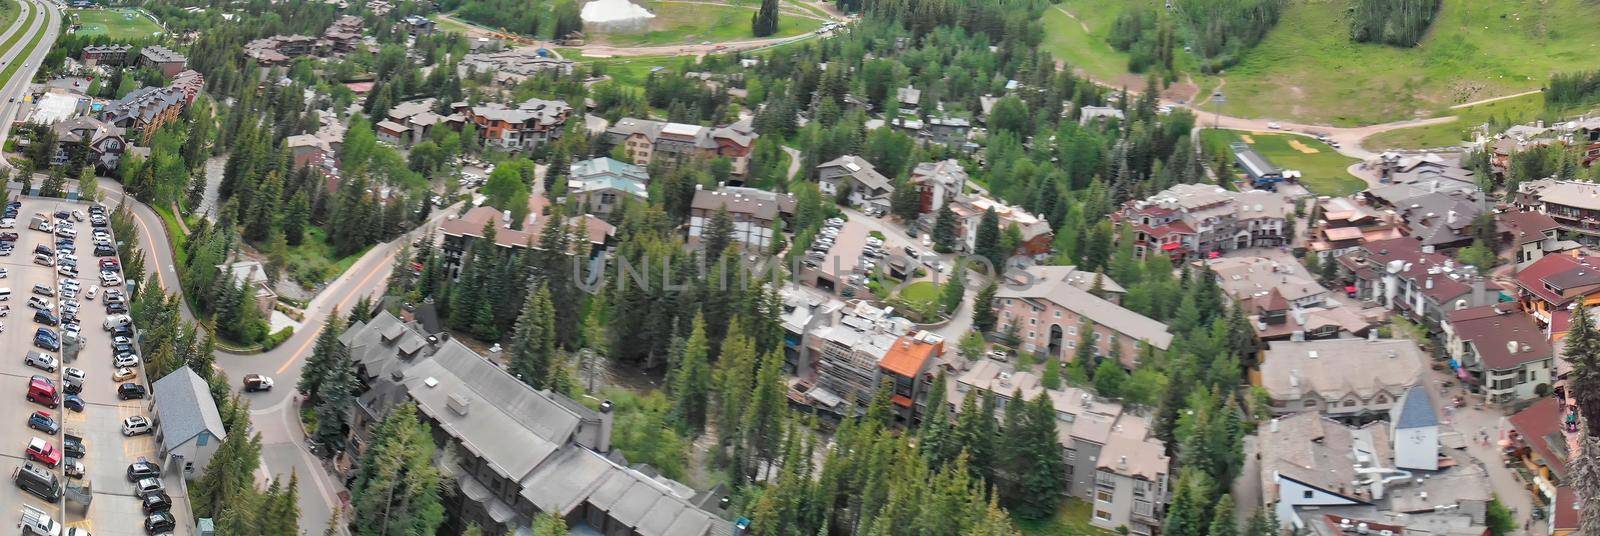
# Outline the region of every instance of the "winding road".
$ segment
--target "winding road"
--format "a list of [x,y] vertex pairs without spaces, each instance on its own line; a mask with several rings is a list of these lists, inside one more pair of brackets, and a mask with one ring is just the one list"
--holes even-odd
[[[329,524],[335,505],[340,504],[341,484],[334,480],[308,448],[298,417],[300,407],[294,388],[305,360],[309,355],[327,317],[332,311],[347,312],[354,303],[366,296],[381,296],[392,268],[394,256],[402,247],[440,223],[453,209],[439,209],[425,225],[392,241],[374,246],[341,276],[323,289],[307,306],[302,330],[274,349],[256,354],[241,354],[220,350],[216,352],[216,366],[227,374],[237,392],[239,379],[251,372],[275,377],[277,388],[271,391],[245,394],[250,403],[253,430],[262,436],[262,465],[257,474],[259,480],[266,481],[275,476],[287,480],[292,471],[299,476],[299,498],[302,533],[321,534]],[[120,183],[103,177],[99,186],[109,202],[123,202],[132,209],[139,248],[146,254],[146,272],[154,271],[167,292],[181,293],[173,250],[161,218],[147,205],[123,194]],[[194,321],[193,313],[185,306],[181,313],[185,320]]]
[[[18,61],[24,62],[0,88],[0,98],[6,98],[5,104],[0,104],[0,124],[11,125],[22,108],[24,95],[42,61],[57,38],[60,30],[63,5],[52,0],[18,0],[21,6],[16,19],[0,38],[0,43],[6,42],[21,30],[33,10],[42,9],[45,17],[34,17],[25,34],[0,56],[0,69],[8,68]],[[11,130],[7,127],[0,130],[0,146],[4,146]],[[0,167],[12,169],[8,160],[0,158]]]

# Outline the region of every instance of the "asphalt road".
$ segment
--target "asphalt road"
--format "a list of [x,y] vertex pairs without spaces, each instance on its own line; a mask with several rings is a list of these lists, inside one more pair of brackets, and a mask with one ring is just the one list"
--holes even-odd
[[[308,306],[302,330],[273,350],[256,354],[239,354],[218,350],[216,365],[227,374],[237,392],[240,388],[240,379],[248,373],[264,374],[275,379],[276,389],[268,392],[248,393],[253,427],[262,437],[262,466],[256,477],[263,482],[275,476],[287,482],[291,473],[298,474],[302,534],[321,534],[326,528],[340,499],[341,484],[330,477],[318,459],[309,452],[297,415],[300,406],[294,391],[301,370],[329,313],[336,310],[342,315],[364,296],[381,296],[392,268],[394,255],[403,246],[436,226],[456,210],[452,207],[438,210],[426,225],[396,240],[374,246],[340,277],[324,288]],[[132,209],[139,248],[146,253],[146,270],[156,271],[163,287],[169,292],[181,292],[171,247],[160,217],[146,205],[128,197],[128,204]],[[102,178],[100,184],[110,206],[123,200],[121,184]],[[194,320],[191,311],[184,307],[182,314],[186,320]]]
[[[5,99],[4,104],[0,104],[0,124],[11,125],[21,109],[23,96],[40,64],[57,38],[61,24],[61,11],[62,5],[52,0],[18,0],[23,5],[18,17],[5,34],[0,34],[0,42],[5,42],[26,20],[30,11],[41,8],[46,16],[37,18],[25,29],[26,33],[9,49],[0,54],[0,69],[17,61],[25,61],[25,66],[17,70],[11,78],[0,85],[0,97]],[[19,57],[35,34],[44,33],[38,44],[24,57]],[[9,128],[0,129],[0,147],[4,144],[9,135]],[[0,158],[0,165],[10,169],[10,163]]]

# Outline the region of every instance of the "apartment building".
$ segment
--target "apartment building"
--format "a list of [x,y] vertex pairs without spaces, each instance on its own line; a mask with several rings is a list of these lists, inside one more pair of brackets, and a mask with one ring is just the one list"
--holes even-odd
[[141,67],[151,68],[161,72],[166,77],[171,78],[186,69],[186,56],[160,45],[149,45],[141,48],[137,64]]
[[176,121],[203,87],[205,79],[196,71],[183,71],[173,78],[172,84],[165,87],[142,87],[131,92],[121,99],[109,103],[101,113],[101,119],[107,124],[122,129],[128,137],[140,139],[140,143],[148,143],[150,137],[164,126]]
[[957,196],[950,207],[956,218],[957,232],[965,251],[975,251],[981,222],[986,212],[992,210],[996,213],[999,228],[1002,232],[1015,226],[1022,238],[1017,250],[1005,254],[1034,255],[1049,252],[1054,240],[1053,228],[1043,217],[1029,213],[1020,207],[1005,204],[983,195]]
[[1404,237],[1405,233],[1397,215],[1394,211],[1375,207],[1361,198],[1353,197],[1333,197],[1317,200],[1317,219],[1309,222],[1311,231],[1308,237],[1307,249],[1317,253],[1322,260],[1331,262],[1331,257],[1346,253],[1367,242]]
[[573,110],[566,102],[559,100],[530,99],[514,106],[497,103],[470,105],[464,102],[452,104],[452,108],[464,121],[475,125],[480,139],[485,146],[498,148],[510,151],[530,150],[544,143],[559,138]]
[[[1096,356],[1119,355],[1125,368],[1132,368],[1137,364],[1140,344],[1148,344],[1158,349],[1168,349],[1173,337],[1165,324],[1141,315],[1091,293],[1096,275],[1079,271],[1069,266],[1034,266],[1022,270],[1011,284],[1001,285],[992,304],[997,313],[999,333],[1016,333],[1019,349],[1067,361],[1071,359],[1081,338],[1080,330],[1087,324]],[[1108,278],[1102,278],[1102,286],[1116,285]]]
[[359,395],[350,416],[351,429],[347,448],[335,458],[335,469],[349,476],[371,443],[371,428],[402,403],[415,403],[441,454],[434,461],[445,477],[447,522],[440,532],[460,533],[471,523],[497,534],[526,529],[534,517],[546,512],[557,512],[576,532],[627,535],[727,535],[734,529],[716,508],[721,497],[697,491],[626,461],[626,453],[611,448],[612,404],[603,402],[593,409],[561,394],[535,390],[447,334],[427,335],[417,323],[405,323],[385,310],[372,319],[355,323],[339,337],[358,368]]
[[965,192],[965,187],[969,176],[957,159],[948,159],[935,162],[923,162],[916,165],[911,172],[909,183],[919,192],[919,213],[933,213]]
[[1428,357],[1410,339],[1380,340],[1373,337],[1366,339],[1333,339],[1306,341],[1270,341],[1260,360],[1258,382],[1269,395],[1273,414],[1316,412],[1347,422],[1361,422],[1385,413],[1395,406],[1408,388],[1425,384],[1424,375],[1428,370]]
[[1158,252],[1178,260],[1195,260],[1230,251],[1253,247],[1275,247],[1283,244],[1285,219],[1292,208],[1282,195],[1264,190],[1236,192],[1212,185],[1194,184],[1179,184],[1142,200],[1130,201],[1110,216],[1114,222],[1126,224],[1124,232],[1132,235],[1121,239],[1133,239],[1136,254],[1143,258],[1147,253]]
[[1551,389],[1556,381],[1556,355],[1544,332],[1533,319],[1515,304],[1506,303],[1471,308],[1449,312],[1443,327],[1448,355],[1467,373],[1462,379],[1480,386],[1492,401],[1513,402],[1532,399]]
[[1570,254],[1546,255],[1515,274],[1517,302],[1554,340],[1562,339],[1568,329],[1572,307],[1579,302],[1591,307],[1600,302],[1600,274],[1596,273],[1595,265],[1600,264],[1600,258],[1583,255],[1575,251]]
[[690,220],[687,233],[690,243],[696,243],[719,211],[727,211],[734,224],[734,239],[749,248],[760,250],[769,247],[779,231],[774,224],[781,220],[787,223],[793,217],[796,201],[793,195],[741,187],[725,187],[715,190],[699,189],[699,185],[691,202]]
[[1171,463],[1163,443],[1150,434],[1151,418],[1125,408],[1117,401],[1098,398],[1086,391],[1072,387],[1056,390],[1045,389],[1034,372],[1015,372],[1009,365],[983,358],[951,382],[945,400],[952,412],[958,411],[968,393],[988,391],[996,397],[996,412],[1003,412],[1006,405],[1016,402],[1010,398],[1019,391],[1024,401],[1047,395],[1056,409],[1058,434],[1066,464],[1066,494],[1092,504],[1090,523],[1111,532],[1125,526],[1131,534],[1148,535],[1158,533],[1164,518],[1164,506],[1168,501]]
[[818,165],[815,171],[819,191],[826,197],[837,199],[844,194],[848,205],[852,207],[881,210],[886,212],[891,208],[893,192],[895,188],[891,180],[878,172],[872,164],[859,156],[845,155]]
[[132,50],[132,45],[122,44],[109,44],[105,45],[88,45],[83,48],[80,58],[87,65],[105,65],[119,67],[127,64],[127,55]]
[[748,119],[726,126],[711,127],[624,117],[606,130],[605,137],[611,145],[621,145],[636,166],[660,163],[674,166],[697,160],[707,160],[715,158],[726,158],[732,163],[732,175],[743,176],[748,172],[750,156],[757,136]]
[[1450,311],[1491,304],[1496,300],[1495,294],[1487,291],[1483,280],[1472,267],[1457,265],[1451,257],[1437,252],[1430,246],[1423,246],[1417,238],[1405,237],[1369,242],[1334,259],[1338,264],[1339,280],[1351,288],[1353,297],[1391,309],[1434,332],[1438,332],[1446,314]]
[[567,179],[567,193],[591,214],[607,219],[628,199],[643,203],[648,197],[648,185],[650,178],[645,168],[606,157],[598,157],[571,163]]
[[1516,207],[1544,213],[1554,219],[1568,236],[1585,245],[1591,246],[1600,245],[1600,184],[1586,182],[1557,180],[1552,178],[1525,182],[1518,185],[1518,192],[1512,199]]
[[[459,277],[466,253],[476,241],[485,238],[485,227],[492,227],[495,245],[502,248],[537,248],[546,223],[545,216],[539,212],[543,205],[537,201],[529,201],[533,208],[519,230],[510,225],[509,214],[489,206],[482,206],[469,210],[466,214],[445,220],[440,226],[442,241],[441,250],[451,277]],[[609,248],[616,231],[614,226],[599,218],[585,214],[566,218],[565,224],[569,231],[574,233],[578,239],[587,241],[591,260],[599,259],[601,254]]]

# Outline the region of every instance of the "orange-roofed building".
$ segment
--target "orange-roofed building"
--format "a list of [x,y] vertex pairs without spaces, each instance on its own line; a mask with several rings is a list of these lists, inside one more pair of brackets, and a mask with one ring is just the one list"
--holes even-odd
[[896,340],[879,362],[881,377],[890,379],[893,384],[892,402],[898,418],[907,423],[918,423],[926,408],[928,393],[934,376],[930,370],[937,357],[943,353],[944,347],[943,338],[926,331],[903,335]]

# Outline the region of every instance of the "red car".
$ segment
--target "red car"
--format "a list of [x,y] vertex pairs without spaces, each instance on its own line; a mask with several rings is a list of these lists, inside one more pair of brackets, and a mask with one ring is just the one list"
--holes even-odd
[[100,259],[99,265],[102,271],[111,270],[120,270],[120,263],[116,258],[110,257]]
[[27,454],[30,459],[43,463],[52,468],[58,466],[61,461],[62,455],[60,451],[54,447],[54,445],[46,440],[35,437],[30,440],[27,449]]

